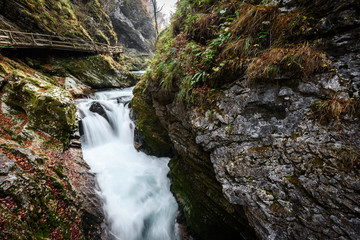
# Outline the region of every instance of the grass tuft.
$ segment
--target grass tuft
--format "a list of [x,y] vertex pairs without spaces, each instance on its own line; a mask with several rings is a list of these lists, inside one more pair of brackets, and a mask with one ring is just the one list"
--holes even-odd
[[312,108],[313,116],[321,123],[328,123],[334,121],[339,122],[341,119],[341,117],[347,114],[354,116],[360,117],[360,98],[341,98],[335,95],[332,99],[319,101],[314,104]]
[[314,73],[319,73],[329,70],[330,62],[326,59],[326,55],[320,52],[314,50],[308,45],[305,44],[294,48],[274,48],[270,49],[251,61],[246,71],[246,76],[248,83],[253,83],[254,81],[265,80],[272,80],[279,77],[291,78],[299,78],[304,80]]

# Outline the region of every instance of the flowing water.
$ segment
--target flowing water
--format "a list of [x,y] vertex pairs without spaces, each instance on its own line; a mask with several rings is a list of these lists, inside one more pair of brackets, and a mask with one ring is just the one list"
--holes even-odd
[[[104,208],[110,227],[110,232],[114,239],[129,240],[176,240],[175,219],[178,205],[170,191],[170,183],[167,177],[169,170],[167,166],[169,158],[156,158],[137,151],[133,145],[133,136],[134,125],[129,116],[130,111],[126,103],[132,98],[132,87],[128,89],[97,92],[88,99],[77,100],[78,112],[81,116],[84,133],[81,138],[84,158],[90,166],[92,171],[96,173],[100,188],[100,194],[105,203]],[[93,112],[89,109],[95,102],[100,103],[106,115]]]

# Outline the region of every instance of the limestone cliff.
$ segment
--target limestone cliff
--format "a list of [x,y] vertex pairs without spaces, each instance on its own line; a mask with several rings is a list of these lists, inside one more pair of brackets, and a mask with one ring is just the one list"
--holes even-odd
[[360,113],[359,90],[360,85],[359,32],[360,26],[359,1],[265,1],[221,1],[181,0],[171,27],[162,33],[156,54],[151,65],[141,83],[142,91],[136,92],[136,97],[143,97],[144,101],[152,105],[162,127],[166,130],[177,153],[170,163],[173,189],[190,229],[201,239],[342,239],[358,239],[360,232],[359,205],[360,201],[359,122]]
[[109,15],[120,43],[129,48],[135,49],[141,52],[152,52],[154,44],[156,38],[156,34],[152,19],[145,5],[143,0],[135,0],[131,1],[123,0],[105,0],[105,10]]

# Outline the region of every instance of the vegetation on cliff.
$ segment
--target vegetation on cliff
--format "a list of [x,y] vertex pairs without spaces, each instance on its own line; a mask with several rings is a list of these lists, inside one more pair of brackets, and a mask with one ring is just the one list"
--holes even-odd
[[320,43],[309,39],[310,32],[313,26],[321,20],[321,16],[314,16],[303,10],[299,9],[283,13],[277,6],[263,4],[259,1],[219,1],[215,3],[208,1],[181,1],[178,6],[178,10],[174,17],[172,27],[163,32],[158,43],[158,50],[152,62],[151,69],[148,79],[166,89],[178,91],[178,98],[200,105],[204,105],[203,98],[208,99],[216,95],[216,88],[232,82],[244,76],[249,84],[261,84],[279,81],[283,78],[300,78],[305,79],[312,74],[330,71],[330,64],[325,53],[320,50]]
[[[215,213],[211,218],[221,219],[226,210],[226,202],[216,201],[215,205],[208,197],[214,199],[223,194],[229,202],[243,207],[246,216],[240,214],[237,219],[246,218],[258,237],[265,239],[340,238],[353,239],[360,230],[352,223],[360,221],[357,215],[359,180],[359,142],[355,137],[359,132],[359,88],[358,59],[359,5],[358,1],[303,1],[299,0],[285,1],[182,0],[178,2],[178,10],[173,19],[172,26],[161,33],[156,53],[141,83],[142,90],[134,94],[151,101],[160,122],[166,130],[178,154],[170,163],[173,180],[173,189],[186,219],[194,231],[207,239],[221,239],[209,233],[213,222],[206,217],[198,216],[196,210],[202,208],[204,212]],[[244,230],[248,227],[245,221],[237,224]],[[221,184],[222,194],[216,184],[216,179]],[[204,186],[195,189],[194,185]]]

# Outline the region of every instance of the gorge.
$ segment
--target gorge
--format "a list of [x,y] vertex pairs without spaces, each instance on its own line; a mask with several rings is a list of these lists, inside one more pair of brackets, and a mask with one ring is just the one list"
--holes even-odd
[[0,239],[88,239],[157,240],[164,239],[205,240],[264,239],[268,240],[297,239],[360,239],[359,119],[360,115],[360,41],[360,3],[356,0],[269,0],[179,0],[170,26],[157,35],[144,0],[0,0],[0,29],[42,34],[114,46],[123,45],[124,51],[119,54],[65,51],[48,48],[23,49],[0,45]]

